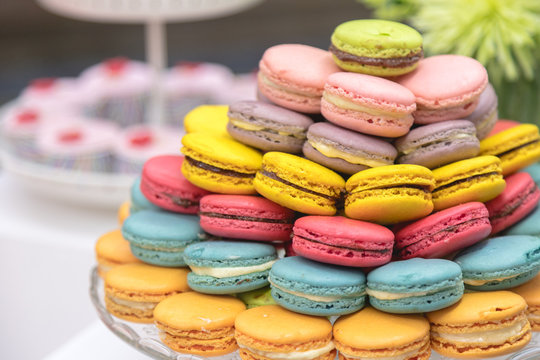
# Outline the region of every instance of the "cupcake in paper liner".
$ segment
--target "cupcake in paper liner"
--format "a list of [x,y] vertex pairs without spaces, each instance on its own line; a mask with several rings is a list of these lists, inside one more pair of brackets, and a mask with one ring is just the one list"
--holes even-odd
[[31,81],[27,87],[25,87],[17,99],[17,104],[26,108],[31,108],[37,111],[48,113],[51,112],[68,111],[72,112],[81,111],[83,104],[83,100],[78,91],[78,81],[74,78],[38,78]]

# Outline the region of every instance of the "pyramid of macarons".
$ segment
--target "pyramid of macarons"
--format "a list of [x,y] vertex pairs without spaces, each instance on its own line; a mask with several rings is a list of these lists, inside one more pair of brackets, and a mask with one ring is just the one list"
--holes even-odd
[[[382,20],[354,20],[339,25],[332,34],[330,51],[299,44],[283,44],[268,48],[260,59],[258,78],[259,101],[243,101],[230,105],[226,120],[201,116],[182,139],[182,155],[152,158],[145,164],[140,181],[133,187],[131,213],[123,223],[122,233],[138,260],[170,270],[187,264],[189,271],[167,300],[144,306],[154,306],[154,320],[166,345],[179,352],[211,356],[228,353],[239,347],[242,360],[294,358],[303,359],[333,359],[337,350],[341,359],[376,358],[429,359],[431,348],[449,357],[489,357],[511,353],[525,346],[531,338],[531,325],[540,292],[525,299],[511,290],[534,280],[540,270],[540,243],[539,232],[515,230],[512,226],[533,215],[540,199],[540,190],[526,167],[540,160],[540,135],[537,127],[529,124],[516,125],[489,137],[497,121],[497,100],[484,67],[475,59],[457,55],[423,56],[421,34],[406,25]],[[105,273],[108,302],[126,304],[125,300],[115,301],[114,277],[121,265]],[[230,313],[220,315],[217,304],[222,300]],[[117,317],[134,320],[111,307],[109,311]],[[324,316],[340,316],[333,325]],[[186,294],[185,284],[196,293]]]

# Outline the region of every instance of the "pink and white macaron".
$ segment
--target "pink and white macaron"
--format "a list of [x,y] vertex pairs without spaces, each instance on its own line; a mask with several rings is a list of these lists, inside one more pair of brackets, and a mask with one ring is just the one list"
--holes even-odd
[[482,64],[473,58],[459,55],[439,55],[422,59],[416,70],[395,79],[400,84],[408,88],[416,97],[417,108],[413,115],[417,124],[427,124],[447,120],[464,119],[474,111],[478,103],[479,97],[488,84],[488,73]]
[[382,78],[369,75],[345,72],[338,72],[329,76],[325,85],[321,105],[321,113],[328,120],[340,126],[366,134],[387,137],[396,137],[404,135],[408,132],[414,121],[412,114],[416,107],[414,94],[406,88],[392,81]]

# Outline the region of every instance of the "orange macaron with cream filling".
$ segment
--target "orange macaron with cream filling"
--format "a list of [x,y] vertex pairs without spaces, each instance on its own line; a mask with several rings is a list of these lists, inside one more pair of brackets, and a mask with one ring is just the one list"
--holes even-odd
[[211,295],[194,292],[188,292],[172,296],[159,303],[154,310],[155,325],[161,332],[161,339],[170,348],[178,352],[205,356],[207,357],[224,355],[236,350],[237,346],[234,336],[234,326],[236,317],[245,310],[245,305],[242,301],[231,296]]
[[235,337],[239,347],[240,356],[242,360],[294,359],[299,360],[334,360],[336,353],[332,339],[332,325],[326,318],[300,314],[289,311],[277,305],[267,305],[250,309],[240,314],[235,320]]
[[527,316],[530,323],[533,331],[540,331],[540,274],[531,280],[517,287],[508,290],[516,293],[524,298],[528,305],[527,310]]
[[95,253],[98,266],[98,272],[101,277],[104,277],[107,272],[114,267],[119,265],[133,263],[141,263],[141,261],[134,256],[131,251],[129,242],[123,237],[120,229],[108,232],[100,237],[95,244]]

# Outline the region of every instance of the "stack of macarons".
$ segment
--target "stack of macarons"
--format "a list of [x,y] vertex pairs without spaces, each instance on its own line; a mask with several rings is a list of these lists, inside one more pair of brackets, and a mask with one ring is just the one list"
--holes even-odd
[[[521,232],[509,234],[523,218],[534,212],[540,198],[540,191],[531,175],[520,170],[540,159],[540,137],[534,125],[518,125],[490,137],[496,103],[484,67],[474,59],[452,54],[423,58],[422,38],[413,28],[397,23],[375,20],[354,20],[336,27],[329,51],[298,44],[273,45],[263,55],[259,65],[259,101],[241,101],[227,107],[201,107],[188,114],[181,155],[154,158],[146,161],[136,197],[141,196],[150,203],[132,211],[121,228],[135,257],[155,267],[186,269],[185,281],[192,293],[173,295],[155,306],[154,321],[168,347],[184,353],[212,356],[239,349],[241,359],[332,359],[338,350],[340,359],[429,359],[431,348],[448,356],[498,356],[518,350],[528,343],[532,334],[525,303],[538,304],[511,292],[514,287],[524,286],[540,272],[540,238]],[[340,316],[333,326],[325,316]]]

